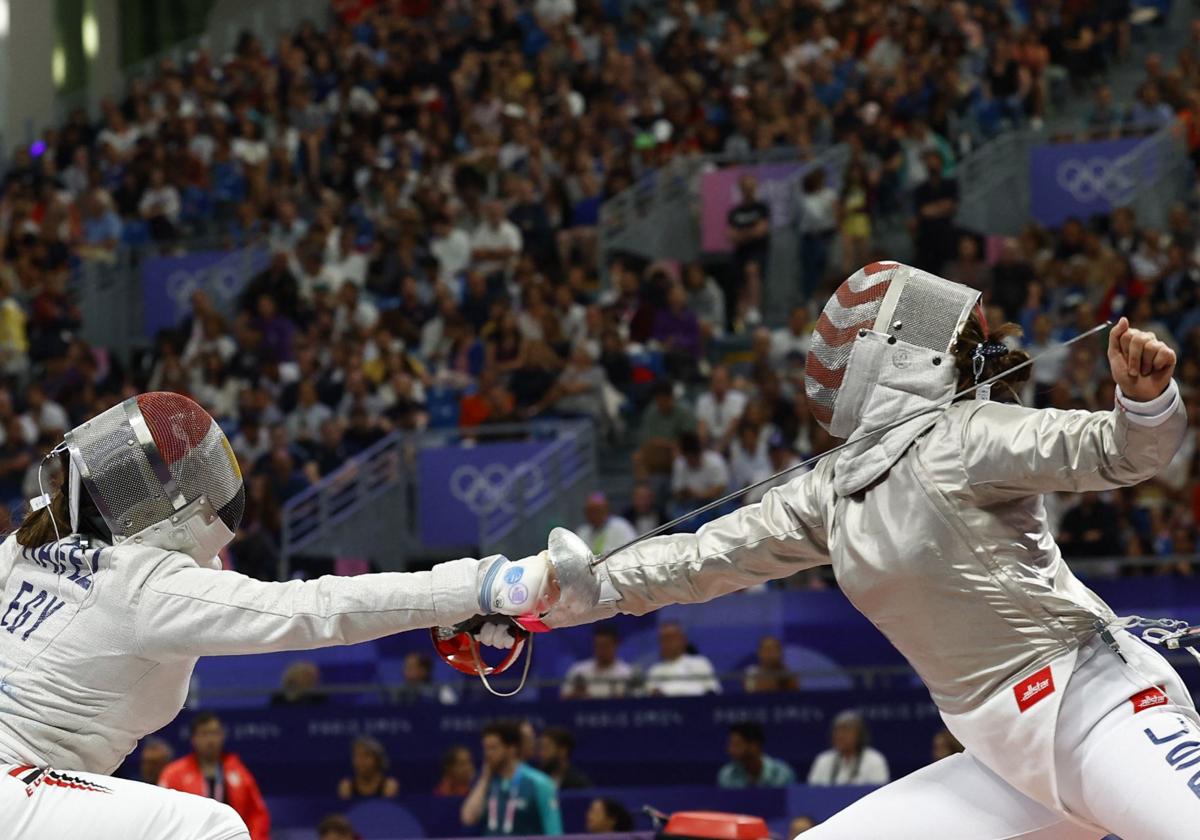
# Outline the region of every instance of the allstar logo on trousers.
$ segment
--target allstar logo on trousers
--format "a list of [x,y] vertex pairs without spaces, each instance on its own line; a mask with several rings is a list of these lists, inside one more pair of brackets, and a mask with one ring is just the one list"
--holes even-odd
[[1019,711],[1023,713],[1040,701],[1054,693],[1055,689],[1052,672],[1049,666],[1047,666],[1015,685],[1013,691]]

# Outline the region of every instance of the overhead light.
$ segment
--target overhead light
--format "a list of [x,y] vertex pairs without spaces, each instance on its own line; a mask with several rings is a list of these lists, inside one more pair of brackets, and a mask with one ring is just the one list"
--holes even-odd
[[81,37],[83,52],[89,61],[94,60],[99,50],[100,35],[96,16],[89,3],[89,7],[84,13],[81,23]]
[[65,52],[61,44],[56,44],[52,53],[52,78],[55,86],[61,88],[65,82],[66,78],[66,57]]

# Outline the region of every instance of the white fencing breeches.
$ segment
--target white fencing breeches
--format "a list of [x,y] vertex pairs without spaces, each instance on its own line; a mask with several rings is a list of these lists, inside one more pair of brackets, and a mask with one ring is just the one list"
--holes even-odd
[[249,840],[249,832],[240,817],[227,805],[202,797],[136,782],[89,773],[69,773],[27,766],[0,763],[0,836],[14,840],[60,840],[73,837],[97,840]]
[[952,837],[956,840],[1098,840],[1109,833],[1127,840],[1180,840],[1200,836],[1200,725],[1189,698],[1180,695],[1177,675],[1169,697],[1146,689],[1141,674],[1164,673],[1156,664],[1159,654],[1122,633],[1121,646],[1131,663],[1125,664],[1107,649],[1081,650],[1081,660],[1065,690],[1054,736],[1054,773],[1063,808],[1055,808],[1022,793],[970,753],[948,757],[874,792],[803,835],[803,840],[926,840],[931,837]]

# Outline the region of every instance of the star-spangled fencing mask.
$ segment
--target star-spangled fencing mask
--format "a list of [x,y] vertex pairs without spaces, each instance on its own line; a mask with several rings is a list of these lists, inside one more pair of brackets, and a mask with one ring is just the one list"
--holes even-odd
[[882,333],[904,343],[940,352],[948,352],[965,322],[980,301],[980,291],[896,262],[875,262],[860,269],[843,282],[825,306],[815,326],[806,365],[806,392],[812,413],[821,426],[836,437],[849,438],[859,423],[863,409],[860,390],[844,388],[848,380],[865,382],[874,372],[860,369],[853,352],[858,338],[867,331]]
[[70,460],[71,531],[78,531],[80,487],[85,488],[112,534],[114,545],[130,542],[188,553],[200,564],[219,567],[218,552],[231,541],[243,515],[245,498],[241,472],[222,429],[202,407],[187,397],[167,392],[152,392],[130,398],[67,433],[64,440]]

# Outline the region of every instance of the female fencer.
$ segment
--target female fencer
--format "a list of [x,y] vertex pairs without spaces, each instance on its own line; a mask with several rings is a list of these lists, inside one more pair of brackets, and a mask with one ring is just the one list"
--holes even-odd
[[[927,686],[947,726],[967,749],[872,793],[807,834],[815,840],[921,840],[925,838],[1097,840],[1111,831],[1127,840],[1176,840],[1200,836],[1200,727],[1191,698],[1173,669],[1070,572],[1049,530],[1041,493],[1099,491],[1143,482],[1168,464],[1187,432],[1184,408],[1173,375],[1176,354],[1162,341],[1121,321],[1109,332],[1107,356],[1117,395],[1111,412],[1037,410],[1017,405],[1016,390],[1028,367],[973,397],[950,402],[952,395],[1028,359],[1002,342],[1014,327],[987,334],[977,291],[898,263],[875,263],[850,276],[829,301],[815,327],[807,368],[807,395],[817,421],[851,444],[753,504],[702,526],[696,534],[656,537],[614,554],[590,573],[587,547],[566,531],[553,532],[548,552],[563,592],[545,622],[560,627],[620,612],[642,614],[667,604],[698,602],[821,564],[830,564],[844,594],[906,657]],[[930,410],[880,434],[884,427],[923,408]]]
[[529,569],[499,557],[451,561],[426,572],[376,574],[268,584],[221,568],[217,553],[232,539],[242,515],[244,494],[239,468],[221,429],[197,403],[173,393],[149,393],[128,399],[69,432],[53,457],[67,458],[69,479],[53,497],[42,496],[20,529],[0,546],[0,836],[17,840],[131,840],[248,840],[250,835],[235,811],[215,800],[108,777],[143,736],[169,723],[182,707],[197,657],[304,649],[359,642],[410,629],[453,624],[477,614],[525,612],[529,594],[543,591],[544,561]]

